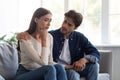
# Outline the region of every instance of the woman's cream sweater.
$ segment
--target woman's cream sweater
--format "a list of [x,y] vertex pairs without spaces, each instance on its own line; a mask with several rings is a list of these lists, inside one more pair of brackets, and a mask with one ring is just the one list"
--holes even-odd
[[21,55],[20,53],[21,57],[21,61],[20,64],[22,64],[26,69],[33,70],[40,67],[44,65],[53,64],[54,64],[52,55],[53,41],[53,37],[51,36],[52,35],[48,33],[46,44],[46,47],[42,47],[41,43],[36,40],[36,39],[31,36],[31,39],[29,40],[22,40],[22,42],[20,42],[20,47]]

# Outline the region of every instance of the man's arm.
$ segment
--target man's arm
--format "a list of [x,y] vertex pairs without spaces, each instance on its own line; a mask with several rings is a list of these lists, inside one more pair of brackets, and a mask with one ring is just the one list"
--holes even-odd
[[16,40],[22,41],[22,39],[26,40],[30,39],[30,36],[28,32],[20,32],[22,33],[18,33],[16,37],[18,39]]

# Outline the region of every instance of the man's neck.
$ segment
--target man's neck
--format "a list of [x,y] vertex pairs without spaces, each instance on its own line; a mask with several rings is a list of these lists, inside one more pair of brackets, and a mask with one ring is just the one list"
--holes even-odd
[[69,39],[70,35],[70,33],[66,34],[64,36],[65,39]]

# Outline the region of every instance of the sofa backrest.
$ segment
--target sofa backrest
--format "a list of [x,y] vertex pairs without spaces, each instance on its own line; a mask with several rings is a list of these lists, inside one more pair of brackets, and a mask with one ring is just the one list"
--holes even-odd
[[[18,46],[14,43],[0,43],[0,75],[1,75],[7,80],[12,80],[13,76],[14,77],[18,67],[18,52],[16,48]],[[112,52],[108,50],[99,50],[100,54],[101,54],[100,67],[100,73],[109,73],[111,77],[112,73]]]
[[18,55],[16,47],[16,44],[14,43],[0,43],[0,75],[1,75],[7,80],[11,80],[15,74],[18,67]]

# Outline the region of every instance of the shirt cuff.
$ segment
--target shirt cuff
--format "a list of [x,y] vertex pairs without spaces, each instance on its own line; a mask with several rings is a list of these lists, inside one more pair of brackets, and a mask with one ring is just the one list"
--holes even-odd
[[85,58],[89,61],[93,63],[99,62],[98,61],[98,60],[95,56],[91,55],[85,55]]

